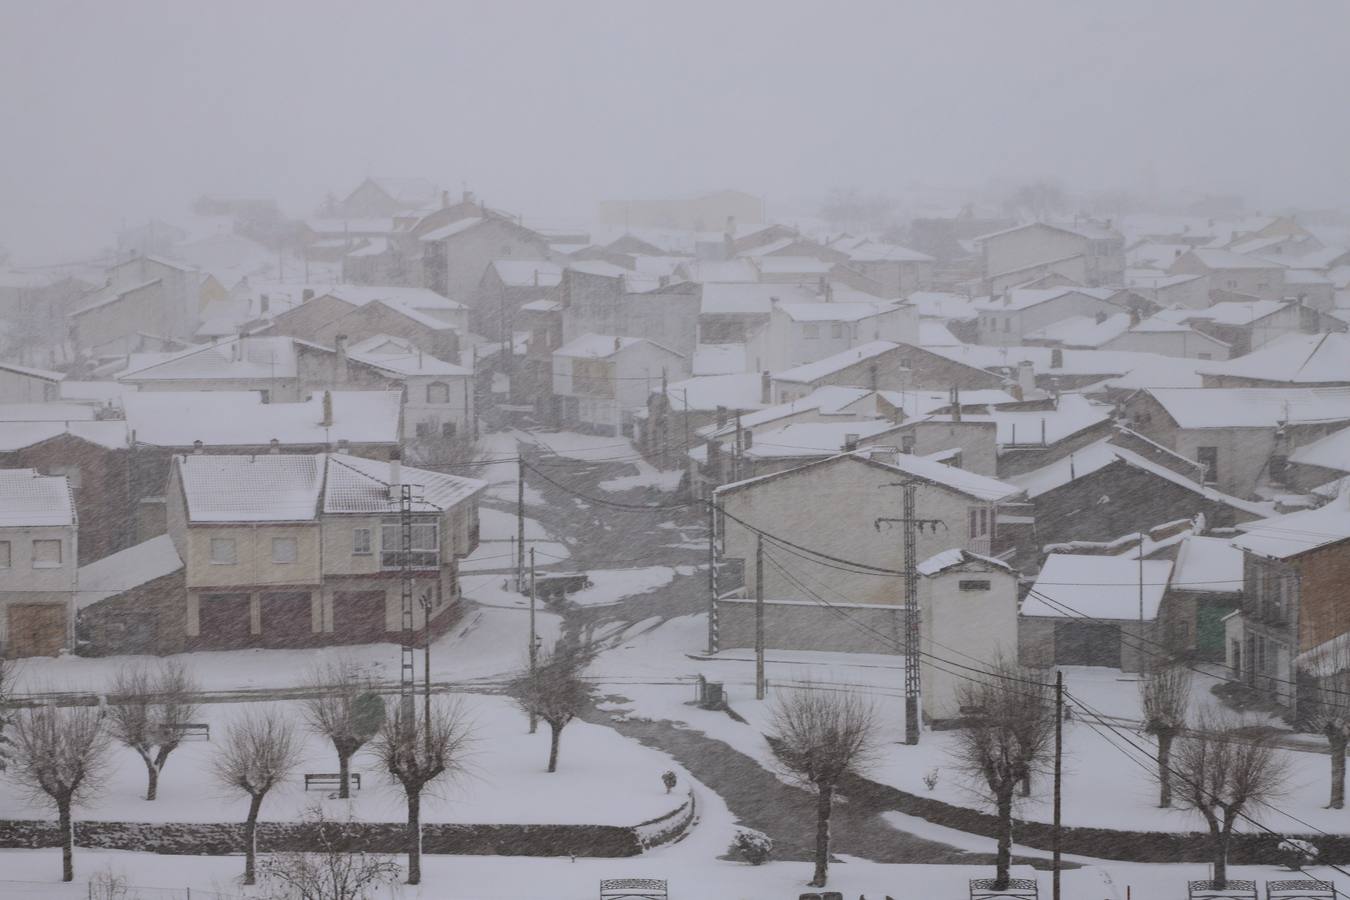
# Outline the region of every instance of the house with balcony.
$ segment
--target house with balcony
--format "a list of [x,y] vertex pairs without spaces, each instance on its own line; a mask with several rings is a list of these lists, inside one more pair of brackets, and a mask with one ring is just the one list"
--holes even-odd
[[343,453],[252,456],[194,454],[175,458],[167,494],[168,533],[185,568],[185,595],[178,600],[183,609],[162,608],[164,621],[182,621],[181,631],[160,627],[159,652],[250,647],[298,647],[404,639],[403,578],[405,566],[412,572],[413,636],[419,642],[446,629],[459,615],[458,561],[474,550],[478,537],[477,500],[484,482],[403,466],[399,460],[374,460]]
[[78,520],[70,487],[66,476],[46,476],[31,468],[0,469],[0,657],[54,656],[73,647],[74,598],[77,586]]
[[1243,533],[1231,543],[1243,552],[1242,609],[1225,620],[1226,661],[1233,674],[1248,686],[1295,714],[1313,680],[1346,668],[1346,648],[1350,646],[1350,614],[1345,603],[1345,586],[1350,577],[1350,493],[1343,491],[1327,505],[1241,525]]

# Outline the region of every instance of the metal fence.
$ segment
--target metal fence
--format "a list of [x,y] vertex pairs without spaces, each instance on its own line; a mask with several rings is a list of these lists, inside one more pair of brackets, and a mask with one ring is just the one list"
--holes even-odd
[[124,884],[117,880],[101,879],[97,877],[85,881],[63,882],[41,882],[0,880],[0,898],[42,898],[46,900],[247,900],[239,895],[185,887],[159,887]]

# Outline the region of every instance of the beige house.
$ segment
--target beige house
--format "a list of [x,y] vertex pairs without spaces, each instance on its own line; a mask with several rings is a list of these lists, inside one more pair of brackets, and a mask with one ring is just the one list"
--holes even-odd
[[1168,270],[1171,275],[1205,275],[1209,277],[1211,293],[1242,294],[1256,299],[1281,300],[1285,291],[1283,266],[1255,256],[1242,255],[1228,250],[1209,248],[1195,248],[1174,259]]
[[983,254],[985,284],[991,292],[998,292],[1046,275],[1057,275],[1086,286],[1115,285],[1123,283],[1125,264],[1124,237],[1113,229],[1110,220],[1102,224],[1081,220],[1073,223],[1056,224],[1037,222],[1017,226],[977,238]]
[[0,361],[0,403],[43,403],[59,399],[60,394],[60,383],[65,377],[64,373],[23,366]]
[[66,476],[42,476],[34,469],[1,469],[0,474],[0,655],[7,657],[50,656],[73,647],[73,604],[77,583],[78,536],[77,519],[72,493]]
[[290,647],[400,639],[402,628],[402,487],[411,488],[411,553],[414,605],[412,626],[423,640],[429,619],[431,632],[446,628],[457,616],[460,595],[457,562],[477,546],[477,499],[484,482],[338,453],[327,454],[240,456],[189,455],[175,459],[168,492],[169,533],[186,569],[186,607],[184,643],[188,648],[217,649],[256,646]]
[[1124,310],[1107,299],[1115,292],[1103,290],[1057,287],[1053,288],[1015,289],[976,303],[975,308],[978,314],[978,342],[982,344],[1003,345],[1021,345],[1029,337],[1059,322],[1076,317],[1094,319],[1121,314]]

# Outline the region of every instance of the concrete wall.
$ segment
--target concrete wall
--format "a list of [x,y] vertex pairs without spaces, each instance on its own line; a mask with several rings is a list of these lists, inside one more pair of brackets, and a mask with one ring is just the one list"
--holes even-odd
[[[765,646],[770,649],[865,653],[874,654],[895,654],[903,641],[903,607],[849,605],[846,611],[852,622],[823,606],[810,601],[765,601]],[[746,600],[723,600],[718,602],[719,649],[755,647],[755,602]]]
[[0,368],[0,403],[40,403],[59,399],[59,383]]
[[[225,588],[241,586],[276,585],[317,585],[320,581],[319,529],[317,523],[296,524],[222,525],[192,525],[186,529],[186,550],[187,584],[189,588],[200,587]],[[215,538],[233,539],[235,543],[237,564],[220,564],[211,562],[211,541]],[[272,542],[273,538],[293,538],[296,542],[296,561],[292,563],[276,563],[272,561]]]

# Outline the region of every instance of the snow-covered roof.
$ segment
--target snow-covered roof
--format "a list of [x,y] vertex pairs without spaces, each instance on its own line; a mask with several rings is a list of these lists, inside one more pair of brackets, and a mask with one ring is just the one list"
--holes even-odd
[[1053,553],[1048,555],[1031,591],[1022,604],[1020,615],[1040,617],[1154,621],[1174,565],[1170,560],[1137,560],[1119,556]]
[[933,257],[923,253],[900,245],[869,240],[863,240],[845,251],[850,259],[861,262],[882,262],[886,261],[905,262],[933,262]]
[[541,259],[496,259],[491,265],[504,285],[515,287],[552,287],[560,284],[563,268],[560,264]]
[[344,285],[333,286],[326,294],[356,306],[363,306],[371,302],[379,301],[396,308],[405,307],[418,310],[437,311],[450,311],[468,309],[464,304],[448,298],[426,288],[378,285]]
[[0,469],[0,527],[29,527],[74,525],[76,521],[75,507],[66,476],[43,476],[34,469]]
[[163,534],[105,557],[79,568],[77,578],[79,592],[76,606],[81,609],[182,569],[184,565],[169,534]]
[[[823,415],[841,414],[844,408],[874,393],[864,388],[836,386],[822,386],[805,397],[787,403],[775,405],[741,416],[741,428],[749,428],[759,426],[808,411],[817,411]],[[714,426],[705,426],[696,433],[701,437],[719,437],[734,433],[737,425],[733,422],[718,428]]]
[[76,421],[95,419],[96,409],[89,404],[73,402],[47,402],[43,403],[0,403],[0,422]]
[[646,339],[622,336],[600,335],[589,333],[578,337],[553,351],[554,356],[585,358],[608,358],[621,350],[629,348],[642,342]]
[[[1080,294],[1094,299],[1105,300],[1105,296],[1100,296],[1101,292],[1094,293],[1092,289],[1075,287],[1061,287],[1048,288],[1019,288],[1010,290],[1000,295],[977,299],[973,305],[979,310],[994,312],[1020,311],[1072,294]],[[1113,292],[1108,291],[1104,294],[1108,296]]]
[[1026,339],[1050,342],[1076,347],[1096,348],[1130,330],[1130,315],[1123,312],[1108,316],[1101,320],[1094,316],[1078,315],[1065,318],[1026,334]]
[[759,271],[750,260],[742,258],[727,260],[702,260],[686,262],[680,269],[689,280],[704,283],[734,283],[755,282],[759,281]]
[[1061,395],[1054,409],[1019,411],[995,408],[990,415],[997,424],[997,442],[1001,445],[1039,443],[1044,436],[1045,443],[1052,444],[1109,420],[1112,414],[1112,409],[1093,402],[1080,394],[1068,393]]
[[945,320],[968,321],[976,319],[979,314],[975,299],[959,294],[928,291],[917,291],[909,295],[906,300],[922,317]]
[[1254,300],[1250,301],[1223,301],[1202,309],[1194,309],[1182,307],[1161,310],[1155,314],[1158,318],[1175,322],[1208,321],[1216,324],[1233,326],[1250,324],[1284,310],[1290,304],[1274,300]]
[[[341,454],[328,454],[323,503],[324,513],[394,513],[400,510],[400,502],[397,490],[391,496],[392,465],[388,462]],[[417,512],[445,511],[486,488],[484,481],[402,465],[398,483],[412,485],[413,510]]]
[[377,186],[392,199],[404,206],[415,209],[430,205],[437,200],[437,189],[435,184],[423,177],[383,177],[371,176],[368,180]]
[[962,548],[952,548],[940,552],[918,563],[916,567],[918,574],[929,577],[937,575],[954,567],[968,563],[975,562],[1012,573],[1012,568],[1006,563],[995,558],[974,553]]
[[1296,384],[1317,383],[1327,384],[1342,383],[1350,384],[1350,334],[1330,332],[1321,334],[1285,334],[1250,353],[1232,360],[1211,364],[1199,370],[1201,374],[1222,375]]
[[747,357],[745,344],[740,343],[700,344],[696,346],[692,361],[692,375],[724,375],[744,373],[747,369]]
[[897,349],[900,345],[887,341],[871,341],[813,362],[794,367],[773,375],[775,381],[799,383],[812,383],[858,363]]
[[4,371],[49,382],[60,382],[66,377],[64,373],[0,361],[0,371]]
[[539,299],[522,304],[521,309],[522,311],[549,313],[562,311],[563,307],[561,301],[548,299]]
[[719,407],[736,410],[755,410],[763,408],[762,397],[762,379],[760,373],[734,373],[697,376],[668,384],[667,391],[671,409],[678,412],[686,409],[701,411],[715,410]]
[[884,420],[862,421],[790,423],[777,429],[755,431],[753,445],[743,450],[743,455],[750,458],[769,459],[831,455],[841,452],[849,436],[865,439],[900,427],[894,423]]
[[129,445],[129,430],[124,420],[79,420],[75,421],[9,421],[0,423],[0,452],[11,452],[29,447],[63,434],[68,434],[108,449],[126,449]]
[[466,217],[431,230],[421,235],[419,239],[423,242],[433,242],[445,239],[468,230],[484,222],[484,217]]
[[1116,232],[1090,221],[1078,220],[1069,222],[1033,222],[1021,224],[978,236],[973,240],[980,242],[1030,228],[1046,228],[1078,235],[1082,237],[1093,239],[1107,239],[1121,236]]
[[255,455],[221,455],[191,454],[177,458],[176,463],[181,480],[189,522],[311,521],[315,518],[323,482],[324,454],[269,454]]
[[1207,268],[1214,270],[1233,269],[1279,269],[1279,265],[1260,258],[1242,255],[1229,250],[1214,248],[1197,248],[1190,250],[1188,255],[1192,256],[1199,261]]
[[708,282],[702,286],[701,314],[708,315],[767,315],[771,312],[774,301],[791,304],[814,303],[818,298],[812,290],[797,285],[730,282]]
[[467,376],[472,373],[466,368],[423,353],[418,347],[408,340],[384,334],[377,334],[347,347],[347,354],[350,359],[401,376]]
[[1350,388],[1331,387],[1327,388],[1151,388],[1146,390],[1182,428],[1273,427],[1281,423],[1318,423],[1350,420]]
[[402,402],[402,391],[330,391],[334,424],[323,426],[323,393],[315,393],[307,401],[288,403],[264,403],[258,391],[163,392],[131,393],[124,398],[126,420],[138,443],[166,447],[190,447],[197,439],[207,446],[267,446],[273,438],[286,445],[323,445],[345,440],[355,444],[398,444]]
[[280,378],[294,378],[298,375],[297,344],[295,338],[276,336],[256,336],[235,339],[176,352],[167,359],[151,363],[141,368],[125,370],[117,376],[119,380],[132,382],[198,380],[246,380]]
[[755,259],[754,263],[762,274],[799,274],[816,276],[829,273],[833,268],[833,264],[811,256],[765,256]]
[[1232,541],[1234,547],[1261,556],[1279,559],[1289,558],[1332,544],[1350,539],[1350,496],[1343,488],[1341,493],[1323,507],[1296,512],[1238,525],[1244,533]]
[[1233,546],[1229,539],[1191,535],[1182,540],[1172,573],[1171,587],[1179,590],[1236,593],[1243,589],[1243,553]]
[[1289,456],[1289,461],[1298,464],[1314,466],[1350,473],[1350,427],[1345,427],[1293,451]]

